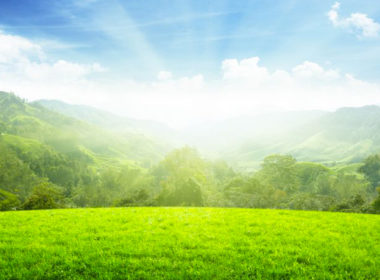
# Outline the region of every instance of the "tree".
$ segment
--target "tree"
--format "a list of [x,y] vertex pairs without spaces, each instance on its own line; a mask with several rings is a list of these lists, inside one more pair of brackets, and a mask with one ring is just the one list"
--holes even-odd
[[362,197],[366,197],[367,193],[368,186],[368,182],[364,179],[358,178],[358,176],[354,174],[347,174],[340,172],[333,177],[331,181],[332,187],[331,187],[334,195],[337,199],[342,201],[349,200],[353,197],[357,195],[361,195]]
[[13,209],[17,208],[20,204],[20,202],[17,196],[11,193],[4,190],[0,189],[0,211],[12,210]]
[[161,191],[158,197],[158,203],[164,205],[186,205],[199,206],[203,205],[203,199],[204,191],[210,182],[210,177],[207,164],[199,155],[196,150],[189,147],[183,147],[185,148],[175,150],[167,155],[165,159],[157,166],[153,172],[156,177],[161,188]]
[[281,203],[286,197],[286,192],[279,189],[275,189],[273,186],[264,184],[256,175],[248,177],[237,176],[229,181],[226,185],[224,190],[224,194],[229,201],[231,202],[232,206],[238,207],[261,208],[274,208],[279,207]]
[[147,190],[143,189],[142,189],[135,191],[136,192],[130,194],[128,197],[115,201],[114,205],[117,206],[139,206],[148,205],[150,204],[149,197],[150,199],[150,195]]
[[0,185],[2,189],[10,193],[16,194],[21,201],[23,202],[30,194],[33,188],[38,182],[38,178],[32,172],[27,164],[18,158],[16,153],[10,148],[6,145],[0,141]]
[[292,156],[288,155],[271,155],[265,158],[261,166],[262,168],[258,174],[263,181],[277,189],[285,191],[289,193],[296,192],[299,188],[299,181],[297,175],[296,164],[296,160]]
[[0,120],[0,137],[6,130],[6,125],[2,122]]
[[301,193],[297,193],[290,197],[286,204],[286,207],[291,209],[306,210],[311,210],[326,211],[331,208],[334,203],[335,203],[335,199],[333,197],[329,196],[315,194],[309,193],[305,193],[299,192]]
[[193,178],[188,178],[187,181],[180,182],[173,188],[175,189],[170,189],[164,188],[160,194],[158,198],[158,202],[163,205],[174,206],[203,206],[203,200],[202,196],[201,185]]
[[331,190],[329,179],[332,173],[328,168],[320,164],[313,163],[309,162],[300,162],[302,163],[297,163],[296,167],[297,171],[297,176],[300,182],[300,191],[303,192],[315,194],[319,194],[326,195],[330,194]]
[[378,195],[376,199],[374,200],[372,204],[373,212],[376,213],[380,214],[380,187],[377,188]]
[[211,167],[214,179],[215,179],[216,183],[219,187],[223,187],[222,186],[236,175],[235,171],[225,162],[221,160],[218,160],[211,163]]
[[63,201],[64,197],[60,188],[56,187],[50,183],[45,181],[41,183],[34,188],[32,193],[23,205],[23,209],[27,210],[38,209],[48,209],[61,208],[65,206]]
[[354,195],[351,198],[347,199],[344,200],[338,203],[329,210],[331,210],[343,212],[363,212],[365,205],[366,202],[362,195],[358,194]]
[[380,185],[380,156],[378,155],[371,155],[364,160],[363,164],[358,170],[360,173],[364,174],[365,178],[370,182],[373,189],[373,190],[378,186]]

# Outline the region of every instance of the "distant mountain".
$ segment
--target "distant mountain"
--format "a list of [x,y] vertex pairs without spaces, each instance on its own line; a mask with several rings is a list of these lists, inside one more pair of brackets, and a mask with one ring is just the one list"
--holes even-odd
[[359,161],[370,154],[380,152],[380,107],[376,106],[365,106],[357,108],[342,108],[334,112],[325,114],[313,120],[307,122],[295,128],[282,131],[269,137],[255,137],[248,140],[242,145],[237,148],[233,148],[227,153],[226,158],[232,161],[247,163],[244,165],[256,164],[262,160],[262,158],[271,153],[286,153],[291,154],[299,160],[314,161],[333,164],[342,163],[350,163]]
[[51,110],[92,124],[103,128],[107,130],[116,132],[119,134],[130,134],[128,133],[141,134],[165,142],[171,142],[172,146],[175,143],[180,142],[178,133],[173,129],[162,123],[151,120],[140,120],[119,116],[103,110],[88,106],[82,105],[75,105],[56,100],[39,100],[33,103],[39,104]]
[[158,142],[142,134],[135,132],[124,133],[122,136],[107,130],[99,126],[58,113],[48,109],[38,103],[28,103],[12,94],[0,92],[0,128],[3,133],[37,141],[44,145],[48,145],[58,152],[63,153],[82,152],[90,155],[94,157],[96,163],[112,164],[112,162],[129,161],[134,161],[146,164],[160,160],[163,156],[171,147]]
[[170,144],[173,147],[184,145],[189,145],[196,146],[201,152],[207,156],[219,157],[224,154],[225,150],[229,150],[233,147],[239,146],[248,139],[261,139],[265,136],[271,135],[275,135],[281,132],[286,132],[308,122],[316,119],[327,113],[323,111],[302,111],[275,113],[270,113],[253,116],[247,116],[220,121],[210,122],[206,122],[200,125],[188,127],[179,131],[172,129],[164,124],[155,121],[147,120],[139,120],[123,117],[95,108],[89,106],[68,104],[61,101],[53,100],[40,100],[35,103],[62,114],[90,123],[119,134],[132,133],[139,133]]
[[[187,144],[197,147],[206,157],[220,158],[224,159],[237,168],[250,170],[257,168],[265,156],[275,153],[291,154],[299,160],[320,162],[333,165],[358,162],[370,154],[380,152],[380,106],[367,106],[356,108],[342,108],[334,112],[316,111],[301,111],[270,113],[212,122],[208,122],[179,131],[172,129],[163,124],[152,121],[143,121],[117,116],[107,112],[87,106],[67,104],[59,101],[42,100],[37,102],[35,106],[43,106],[60,113],[95,125],[106,131],[120,135],[128,141],[139,135],[145,140],[136,140],[136,146],[142,148],[148,145],[148,150],[156,150],[159,145],[166,151],[171,148]],[[144,138],[154,139],[153,144]]]
[[290,130],[323,116],[327,112],[314,110],[316,111],[296,111],[260,114],[252,116],[245,116],[213,122],[207,122],[203,124],[187,128],[185,132],[188,140],[195,145],[206,151],[211,151],[224,154],[224,152],[232,147],[240,146],[246,141],[250,139],[255,139],[259,140],[274,135],[281,133],[285,133]]

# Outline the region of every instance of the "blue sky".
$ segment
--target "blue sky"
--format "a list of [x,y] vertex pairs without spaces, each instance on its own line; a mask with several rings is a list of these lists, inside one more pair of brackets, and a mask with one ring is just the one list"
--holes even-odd
[[[40,41],[49,40],[60,42],[62,46],[51,47],[48,51],[51,56],[86,63],[95,59],[101,64],[118,72],[137,78],[150,79],[160,70],[167,69],[181,75],[191,75],[201,72],[205,75],[212,75],[218,74],[220,62],[227,58],[244,58],[258,55],[269,69],[288,68],[305,60],[312,60],[322,65],[332,63],[337,68],[342,69],[364,79],[375,80],[380,78],[380,39],[359,39],[351,34],[333,27],[325,15],[334,2],[317,0],[239,1],[162,1],[158,0],[148,1],[91,1],[13,0],[0,2],[0,23],[4,31]],[[353,12],[362,12],[380,22],[380,1],[341,1],[341,13],[347,15]]]
[[[170,71],[170,79],[201,80],[207,84],[207,91],[216,91],[221,80],[228,75],[222,65],[226,59],[234,59],[240,62],[245,59],[259,57],[259,62],[253,62],[245,71],[253,71],[248,75],[239,67],[241,76],[252,78],[261,65],[271,76],[278,69],[294,75],[292,69],[300,65],[308,71],[334,71],[339,72],[340,77],[355,76],[355,83],[371,83],[370,88],[376,87],[371,98],[376,96],[380,79],[380,33],[378,29],[380,20],[380,1],[368,0],[342,0],[334,7],[335,1],[306,0],[241,1],[227,0],[210,1],[202,0],[153,0],[149,1],[129,0],[86,0],[82,1],[24,0],[0,1],[0,30],[4,36],[11,36],[15,40],[26,40],[39,49],[38,62],[29,56],[6,62],[8,69],[26,59],[30,66],[40,65],[48,73],[47,67],[57,66],[57,62],[67,62],[83,75],[76,97],[53,95],[49,97],[90,104],[98,106],[108,99],[97,97],[98,103],[89,101],[90,97],[84,94],[79,98],[79,91],[83,89],[84,80],[104,85],[100,82],[119,84],[118,90],[140,92],[141,88],[156,89],[157,72]],[[2,81],[0,74],[0,85],[32,98],[50,98],[44,94],[28,94],[20,87],[11,85],[15,77]],[[132,116],[156,118],[159,113],[151,116],[129,111]],[[107,102],[106,108],[123,113],[123,110]],[[288,109],[303,108],[301,104],[286,107],[283,103],[280,107]],[[94,63],[105,71],[92,71]],[[376,103],[378,100],[367,97],[366,103]],[[337,13],[339,17],[335,20],[329,11]],[[170,90],[175,91],[174,82],[169,85]],[[58,63],[59,70],[68,64]],[[125,80],[129,81],[130,89],[123,84]],[[346,104],[335,102],[333,107]],[[110,87],[104,86],[104,91],[111,91]],[[29,86],[38,82],[30,80]],[[260,88],[255,92],[267,92]],[[164,91],[163,98],[169,98]],[[315,64],[303,64],[310,61]]]

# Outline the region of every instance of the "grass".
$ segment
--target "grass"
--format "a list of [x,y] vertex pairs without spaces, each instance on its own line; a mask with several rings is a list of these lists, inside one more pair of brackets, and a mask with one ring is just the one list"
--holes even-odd
[[0,279],[378,279],[380,272],[380,216],[359,214],[270,210],[194,208],[109,208],[107,209],[77,209],[4,212],[0,213]]

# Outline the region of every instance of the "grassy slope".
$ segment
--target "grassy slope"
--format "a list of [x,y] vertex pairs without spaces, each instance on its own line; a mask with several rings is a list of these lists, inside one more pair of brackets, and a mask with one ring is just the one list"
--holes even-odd
[[92,279],[140,279],[153,278],[176,279],[189,278],[216,279],[288,279],[292,278],[313,279],[374,279],[380,274],[380,216],[357,214],[265,210],[192,208],[111,208],[107,209],[81,209],[20,212],[0,212],[0,279]]

